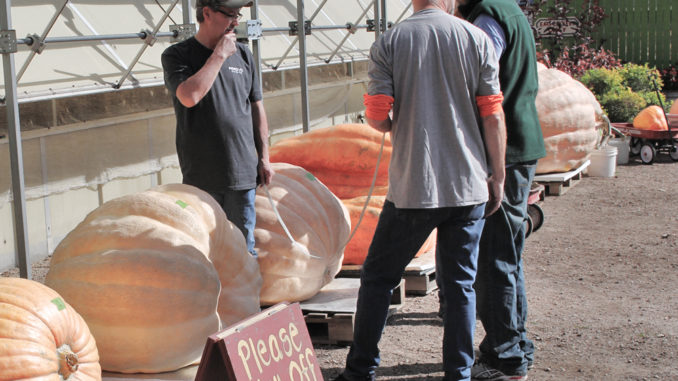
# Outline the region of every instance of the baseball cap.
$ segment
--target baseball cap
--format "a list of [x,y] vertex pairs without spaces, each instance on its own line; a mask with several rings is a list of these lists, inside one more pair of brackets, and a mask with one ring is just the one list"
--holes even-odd
[[201,7],[207,7],[215,9],[220,7],[231,8],[249,7],[253,5],[253,0],[196,0],[196,8]]

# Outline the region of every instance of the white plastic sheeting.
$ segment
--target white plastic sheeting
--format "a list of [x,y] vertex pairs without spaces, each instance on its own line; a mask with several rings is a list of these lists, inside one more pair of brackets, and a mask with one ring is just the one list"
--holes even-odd
[[[12,26],[19,41],[18,52],[14,54],[18,77],[18,97],[20,102],[98,91],[112,90],[116,87],[156,86],[162,84],[161,52],[171,44],[170,37],[158,37],[152,46],[146,46],[136,65],[134,60],[147,43],[140,38],[111,39],[102,41],[50,42],[50,38],[127,35],[147,30],[168,33],[172,24],[183,24],[182,2],[173,0],[115,0],[111,1],[89,0],[23,0],[11,2]],[[297,67],[301,59],[295,36],[290,36],[289,31],[269,31],[273,28],[288,28],[289,22],[297,20],[297,0],[263,0],[258,2],[258,11],[264,34],[260,42],[263,70]],[[309,65],[323,64],[330,58],[335,62],[361,61],[367,58],[375,34],[363,27],[351,34],[347,29],[313,30],[311,35],[306,36],[307,60]],[[371,0],[304,0],[305,17],[312,20],[312,27],[355,25],[366,25],[368,19],[374,19],[374,6]],[[404,14],[409,14],[410,2],[405,0],[388,0],[385,7],[390,22]],[[29,35],[42,35],[48,29],[47,40],[41,53],[35,54],[26,42]],[[249,18],[249,10],[245,7],[242,12],[245,16],[241,24]],[[123,83],[118,83],[130,68],[130,74]],[[56,20],[52,27],[48,28],[52,20]],[[0,93],[4,92],[4,84],[0,88]],[[165,17],[167,9],[173,10]]]

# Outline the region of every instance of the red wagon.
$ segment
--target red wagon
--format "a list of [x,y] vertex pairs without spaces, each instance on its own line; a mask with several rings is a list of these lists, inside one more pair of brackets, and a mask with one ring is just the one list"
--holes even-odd
[[533,232],[535,232],[543,225],[544,219],[544,213],[542,209],[539,205],[539,201],[543,200],[543,194],[545,189],[544,185],[532,182],[528,200],[528,214],[525,223],[525,239]]
[[611,123],[612,126],[623,134],[631,137],[630,148],[630,154],[635,155],[640,154],[641,161],[645,164],[652,164],[657,154],[661,152],[669,153],[670,158],[674,161],[678,161],[678,126],[678,114],[668,114],[667,117],[669,124],[669,128],[667,131],[643,130],[634,128],[632,123]]

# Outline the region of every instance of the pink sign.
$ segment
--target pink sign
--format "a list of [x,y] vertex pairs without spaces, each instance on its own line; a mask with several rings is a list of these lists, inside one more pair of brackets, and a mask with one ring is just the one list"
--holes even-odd
[[278,304],[260,313],[233,325],[209,337],[203,355],[195,380],[209,380],[304,381],[319,381],[323,379],[299,304],[295,303],[291,305],[285,304]]

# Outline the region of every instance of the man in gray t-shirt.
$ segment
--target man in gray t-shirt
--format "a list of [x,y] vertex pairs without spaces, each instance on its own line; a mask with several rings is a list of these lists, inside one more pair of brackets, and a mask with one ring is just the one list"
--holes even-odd
[[200,27],[195,36],[167,48],[162,56],[165,82],[173,97],[177,121],[176,146],[184,183],[195,186],[211,194],[223,208],[229,220],[241,230],[246,239],[248,251],[255,255],[254,231],[256,220],[254,204],[257,183],[269,184],[273,172],[270,166],[268,154],[268,127],[259,82],[252,55],[246,45],[236,42],[234,27],[238,25],[241,6],[251,6],[252,0],[196,0],[196,14]]
[[[484,32],[467,22],[450,15],[454,5],[453,0],[413,0],[414,14],[382,35],[373,45],[370,53],[368,93],[365,97],[368,124],[379,131],[390,132],[393,148],[389,170],[389,189],[367,257],[362,268],[353,340],[344,371],[336,380],[373,380],[380,360],[378,345],[386,320],[392,291],[399,283],[405,268],[433,229],[438,228],[436,255],[437,267],[446,298],[444,318],[443,365],[446,380],[469,380],[474,359],[473,338],[475,323],[475,295],[473,287],[477,266],[478,246],[485,216],[495,212],[499,207],[503,194],[505,145],[506,135],[498,75],[499,67],[491,42]],[[390,103],[393,108],[389,116]]]

